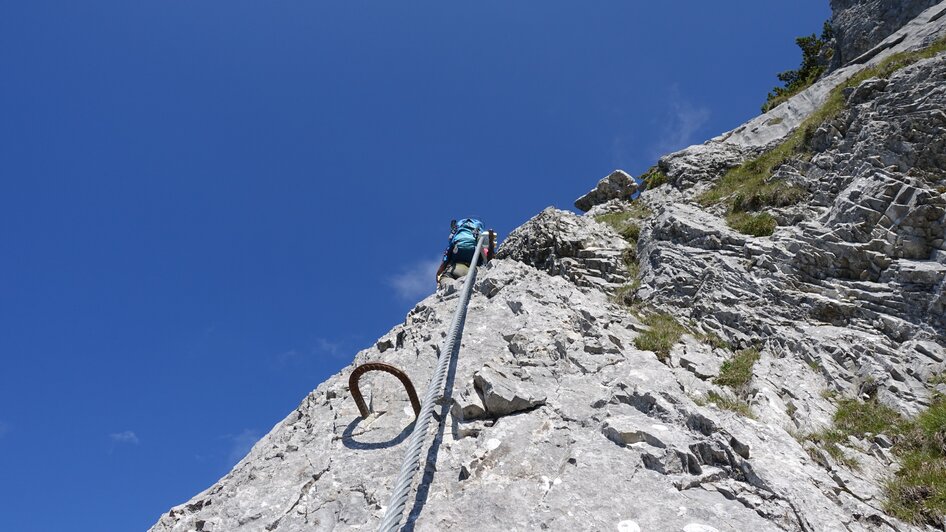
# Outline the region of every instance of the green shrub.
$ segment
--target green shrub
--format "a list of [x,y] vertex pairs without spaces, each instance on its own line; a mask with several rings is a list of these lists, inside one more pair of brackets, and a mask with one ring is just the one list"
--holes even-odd
[[661,361],[665,360],[669,355],[671,349],[686,331],[671,315],[664,313],[656,313],[645,316],[642,321],[649,328],[634,338],[635,345],[639,350],[653,351]]
[[751,381],[753,365],[760,359],[760,352],[755,349],[746,349],[736,353],[722,364],[719,374],[714,380],[716,384],[729,387],[738,390],[743,388]]
[[776,87],[767,95],[767,99],[762,108],[763,113],[767,112],[814,83],[825,71],[833,51],[826,48],[833,37],[833,31],[828,20],[823,26],[820,38],[814,34],[796,38],[796,43],[802,51],[802,63],[797,70],[790,70],[777,74],[778,79],[783,82],[783,87]]
[[668,182],[670,182],[668,176],[661,171],[658,166],[655,165],[649,169],[639,177],[645,182],[646,189],[650,190]]
[[727,215],[726,219],[729,226],[742,233],[758,237],[772,235],[777,225],[776,220],[770,214],[766,213],[753,214],[744,212],[737,212]]

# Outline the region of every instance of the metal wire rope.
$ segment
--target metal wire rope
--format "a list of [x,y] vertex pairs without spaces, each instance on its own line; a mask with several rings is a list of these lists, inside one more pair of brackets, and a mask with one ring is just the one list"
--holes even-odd
[[415,427],[409,439],[407,450],[384,516],[378,529],[379,532],[396,532],[411,491],[411,485],[415,475],[420,466],[420,457],[426,442],[429,423],[436,403],[444,387],[451,359],[459,353],[458,344],[476,276],[476,270],[482,250],[489,236],[489,232],[485,231],[479,236],[474,254],[449,331],[441,350],[437,368],[429,383],[427,391],[423,399],[420,413],[417,417]]

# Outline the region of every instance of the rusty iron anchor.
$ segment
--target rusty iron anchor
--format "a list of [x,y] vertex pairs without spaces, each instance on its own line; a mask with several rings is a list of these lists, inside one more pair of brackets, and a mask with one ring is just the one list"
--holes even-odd
[[362,418],[367,418],[371,413],[364,399],[359,387],[359,381],[362,375],[370,371],[380,371],[388,373],[398,378],[404,386],[407,393],[416,417],[420,412],[420,404],[415,390],[409,378],[403,371],[389,364],[378,362],[368,362],[357,367],[352,373],[349,379],[349,386],[351,394],[355,401]]

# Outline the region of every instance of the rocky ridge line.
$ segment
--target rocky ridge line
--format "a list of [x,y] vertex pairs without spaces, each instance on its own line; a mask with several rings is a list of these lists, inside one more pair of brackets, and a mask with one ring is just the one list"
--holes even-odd
[[[706,532],[717,530],[921,530],[884,513],[882,483],[896,462],[883,435],[851,439],[842,446],[843,461],[797,437],[831,425],[835,393],[872,397],[909,415],[929,404],[932,377],[946,369],[943,318],[946,249],[943,244],[946,117],[946,53],[921,61],[883,80],[867,80],[847,95],[846,110],[819,129],[810,141],[811,157],[789,160],[776,173],[807,191],[802,203],[771,209],[781,224],[771,237],[750,237],[729,228],[718,209],[700,207],[694,200],[730,168],[777,144],[824,102],[832,88],[859,70],[899,51],[920,48],[946,33],[941,1],[876,45],[884,48],[864,64],[844,66],[783,105],[729,133],[661,159],[659,166],[671,182],[643,195],[648,211],[635,213],[633,239],[604,222],[633,208],[618,198],[595,197],[584,216],[549,208],[513,232],[477,282],[448,401],[440,407],[441,422],[407,527],[418,530],[640,530]],[[377,527],[414,417],[399,382],[384,374],[362,381],[375,413],[362,421],[348,391],[347,374],[364,361],[383,361],[404,369],[418,386],[429,378],[457,297],[457,285],[420,301],[401,324],[356,357],[351,367],[321,384],[221,481],[163,516],[152,531],[367,530]],[[628,303],[671,313],[688,331],[666,355],[636,347],[647,328]],[[745,389],[735,390],[716,382],[734,348],[756,348],[760,355]],[[713,396],[746,403],[751,418],[706,401]]]

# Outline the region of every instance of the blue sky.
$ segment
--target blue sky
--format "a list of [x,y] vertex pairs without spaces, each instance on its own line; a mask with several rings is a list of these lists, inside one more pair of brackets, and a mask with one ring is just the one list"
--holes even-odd
[[0,495],[0,530],[144,531],[165,511],[212,484],[313,388],[396,323],[433,287],[430,268],[441,252],[451,217],[477,216],[504,235],[549,204],[564,208],[616,167],[639,175],[661,155],[719,134],[755,115],[778,72],[798,65],[794,36],[819,31],[828,14],[827,2],[689,1],[663,2],[339,2],[33,0],[0,4]]

